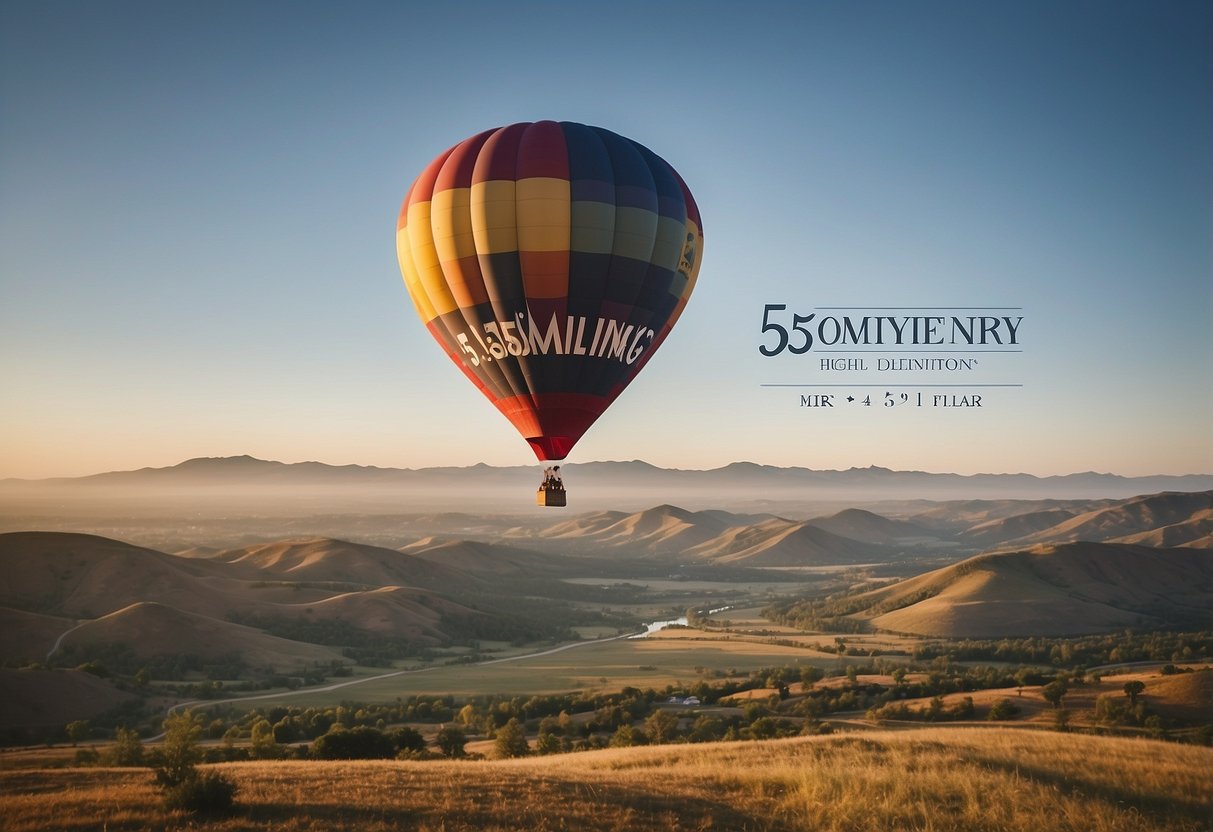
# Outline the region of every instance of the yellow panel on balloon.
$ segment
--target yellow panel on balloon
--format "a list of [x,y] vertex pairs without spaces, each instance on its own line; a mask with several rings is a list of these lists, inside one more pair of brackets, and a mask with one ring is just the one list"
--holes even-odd
[[516,183],[512,180],[493,180],[474,184],[471,188],[469,208],[476,250],[481,255],[518,251],[516,192]]
[[566,179],[535,177],[517,181],[517,191],[516,196],[518,245],[520,251],[565,251],[569,250],[571,215],[570,182]]

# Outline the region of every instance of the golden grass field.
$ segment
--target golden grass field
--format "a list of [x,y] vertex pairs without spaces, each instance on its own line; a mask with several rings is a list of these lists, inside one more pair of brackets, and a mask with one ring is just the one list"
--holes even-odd
[[811,830],[818,832],[1054,830],[1061,832],[1135,832],[1139,830],[1207,830],[1213,827],[1213,749],[1142,740],[999,728],[926,728],[922,730],[797,738],[759,743],[724,743],[619,749],[502,761],[434,762],[268,762],[225,764],[219,767],[239,785],[236,813],[221,819],[197,819],[163,810],[150,772],[144,769],[15,770],[0,772],[0,823],[7,831],[168,829],[247,830],[415,830],[429,832],[468,830]]

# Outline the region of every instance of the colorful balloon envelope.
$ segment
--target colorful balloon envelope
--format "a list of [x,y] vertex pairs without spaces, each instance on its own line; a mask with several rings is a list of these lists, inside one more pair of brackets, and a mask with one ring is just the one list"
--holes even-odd
[[529,443],[540,460],[561,460],[646,364],[676,323],[695,285],[703,247],[702,221],[692,196],[676,170],[646,147],[605,129],[575,123],[544,121],[509,125],[474,135],[439,155],[416,179],[404,200],[398,222],[397,251],[403,278],[420,318],[444,350]]

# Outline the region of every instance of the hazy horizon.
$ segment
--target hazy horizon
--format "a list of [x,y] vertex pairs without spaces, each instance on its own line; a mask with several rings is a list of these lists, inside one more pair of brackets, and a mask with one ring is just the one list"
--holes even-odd
[[[766,463],[743,459],[738,459],[718,465],[700,467],[688,466],[663,466],[641,458],[619,459],[590,459],[558,463],[571,468],[596,464],[623,464],[636,463],[670,471],[704,472],[715,471],[737,465],[753,465],[772,468],[801,469],[825,472],[842,472],[854,470],[883,470],[900,473],[949,474],[965,477],[984,476],[1028,476],[1042,479],[1091,474],[1132,479],[1159,477],[1188,477],[1213,476],[1213,470],[1163,471],[1129,474],[1117,471],[1091,469],[1043,473],[1021,470],[996,471],[990,470],[953,470],[901,469],[879,464],[857,465],[844,468],[815,467],[811,465]],[[529,462],[494,464],[483,461],[444,465],[388,465],[358,462],[335,462],[314,458],[284,459],[269,459],[246,453],[221,456],[193,456],[165,464],[133,465],[104,470],[87,471],[76,474],[57,474],[46,476],[4,476],[0,480],[22,480],[31,481],[86,478],[101,474],[135,472],[148,469],[157,470],[176,467],[190,462],[247,460],[292,465],[313,463],[338,468],[351,466],[374,469],[416,471],[445,468],[466,469],[482,466],[505,469],[518,468],[532,468],[539,472],[549,463]]]

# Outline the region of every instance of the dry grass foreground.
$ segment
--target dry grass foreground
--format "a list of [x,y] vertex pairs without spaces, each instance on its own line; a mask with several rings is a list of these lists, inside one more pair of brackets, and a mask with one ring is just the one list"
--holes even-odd
[[804,738],[767,742],[646,747],[493,762],[233,763],[220,767],[239,784],[238,811],[230,817],[202,821],[162,810],[148,770],[116,769],[25,770],[0,773],[0,824],[8,831],[100,829],[349,830],[585,830],[929,830],[933,832],[999,830],[1069,830],[1089,832],[1144,830],[1208,830],[1213,822],[1213,749],[1150,741],[998,728],[934,729]]

